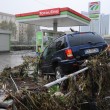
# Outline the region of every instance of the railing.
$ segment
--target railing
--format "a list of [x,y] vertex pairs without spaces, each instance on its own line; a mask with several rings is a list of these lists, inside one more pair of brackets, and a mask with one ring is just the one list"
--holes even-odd
[[65,76],[61,78],[49,83],[43,86],[48,88],[56,84],[60,83],[60,82],[75,76],[89,69],[89,67],[86,67],[82,69],[71,74]]

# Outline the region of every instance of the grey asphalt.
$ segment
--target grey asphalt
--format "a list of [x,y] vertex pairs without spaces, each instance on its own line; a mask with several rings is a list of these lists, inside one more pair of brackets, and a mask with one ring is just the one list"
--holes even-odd
[[14,55],[7,53],[3,53],[5,54],[0,54],[0,72],[6,67],[12,67],[17,66],[21,64],[22,64],[23,60],[22,61],[21,55]]

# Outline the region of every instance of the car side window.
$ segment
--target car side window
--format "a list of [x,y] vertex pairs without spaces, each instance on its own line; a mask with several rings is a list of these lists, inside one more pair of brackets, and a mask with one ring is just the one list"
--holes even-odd
[[47,54],[49,56],[53,54],[56,50],[55,46],[55,42],[54,42],[49,46]]
[[56,49],[57,51],[65,48],[65,41],[64,37],[62,37],[56,41]]

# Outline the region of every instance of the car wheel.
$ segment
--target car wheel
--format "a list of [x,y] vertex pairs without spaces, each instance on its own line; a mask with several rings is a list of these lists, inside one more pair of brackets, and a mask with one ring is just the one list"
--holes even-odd
[[60,66],[59,66],[55,68],[55,75],[56,79],[59,79],[64,76],[63,73],[63,72]]
[[[69,85],[68,80],[64,80],[66,81],[62,81],[58,83],[62,92],[66,93],[68,88],[68,83]],[[56,67],[55,71],[56,79],[59,79],[64,76],[64,73],[60,66]]]
[[42,76],[43,73],[42,72],[39,68],[38,71],[38,75],[41,76]]

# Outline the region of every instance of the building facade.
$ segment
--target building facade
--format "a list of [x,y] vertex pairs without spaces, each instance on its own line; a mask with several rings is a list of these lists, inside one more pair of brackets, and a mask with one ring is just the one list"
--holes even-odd
[[[88,31],[96,32],[97,33],[101,35],[110,35],[110,15],[100,14],[98,19],[91,19],[91,22],[89,26],[81,26],[80,29],[81,32]],[[86,12],[82,12],[82,14],[83,14],[88,17],[89,17],[89,14]]]
[[10,31],[2,30],[0,28],[0,52],[6,52],[10,51],[10,40],[11,32]]
[[[16,27],[16,34],[11,36],[11,41],[15,43],[16,45],[17,41],[19,45],[21,43],[22,44],[26,44],[26,41],[27,43],[29,39],[28,38],[27,31],[27,27],[31,27],[27,24],[17,22],[15,15],[4,13],[0,12],[0,23],[3,23],[1,22],[6,21],[8,24],[10,22],[15,23]],[[38,26],[32,25],[34,26],[30,26],[34,29],[35,32],[39,30],[40,30],[39,26]],[[31,37],[36,37],[34,33],[34,36]]]
[[16,27],[16,34],[12,35],[11,36],[11,41],[19,41],[18,27],[18,23],[17,23],[14,15],[0,12],[0,23],[2,23],[4,21],[8,23],[10,22],[15,23]]

